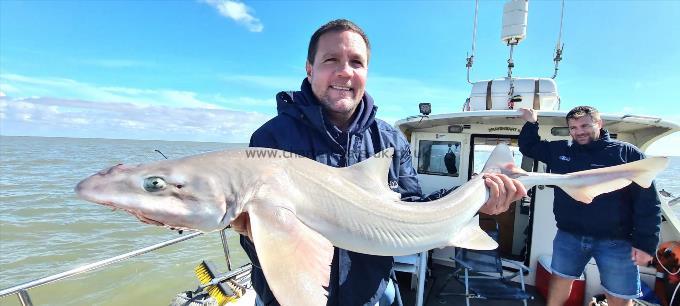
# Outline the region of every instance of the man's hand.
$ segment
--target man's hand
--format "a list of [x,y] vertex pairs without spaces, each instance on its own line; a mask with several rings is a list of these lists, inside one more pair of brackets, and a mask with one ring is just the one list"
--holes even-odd
[[511,203],[520,199],[527,194],[524,186],[517,179],[511,179],[506,175],[495,173],[485,173],[484,176],[485,183],[490,192],[490,197],[486,203],[481,208],[479,212],[492,215],[500,214],[508,210]]
[[652,256],[643,251],[634,247],[633,246],[631,255],[631,259],[636,265],[641,266],[646,266],[653,260]]
[[521,118],[528,122],[533,123],[535,123],[537,120],[537,111],[533,109],[529,108],[519,108],[519,110],[521,114]]
[[252,242],[252,233],[248,213],[244,212],[245,213],[242,213],[233,221],[230,223],[232,229],[241,235],[247,236]]

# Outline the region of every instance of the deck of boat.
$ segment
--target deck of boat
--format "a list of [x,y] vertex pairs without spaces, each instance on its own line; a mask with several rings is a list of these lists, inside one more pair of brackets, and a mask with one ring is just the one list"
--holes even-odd
[[[453,268],[437,264],[433,264],[431,268],[431,276],[427,279],[426,284],[424,300],[423,306],[460,305],[466,305],[465,297],[461,295],[454,295],[439,297],[437,295],[439,289],[449,273],[453,271]],[[410,306],[415,305],[415,291],[409,288],[410,282],[410,274],[402,274],[398,274],[400,291],[404,306]],[[523,305],[522,301],[472,299],[470,303],[473,306],[488,306]],[[537,292],[535,287],[531,286],[527,286],[527,291],[534,295],[534,299],[528,301],[528,306],[545,306],[546,302]],[[446,285],[444,292],[457,292],[464,293],[464,287],[458,282],[453,279]]]

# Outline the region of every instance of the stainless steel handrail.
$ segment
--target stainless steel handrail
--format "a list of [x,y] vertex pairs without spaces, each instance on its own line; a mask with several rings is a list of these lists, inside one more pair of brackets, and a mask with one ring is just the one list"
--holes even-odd
[[[127,253],[89,264],[84,265],[67,271],[27,282],[23,284],[0,290],[0,297],[2,297],[13,294],[17,294],[23,305],[31,305],[27,290],[33,288],[56,281],[80,274],[85,272],[103,267],[113,263],[146,253],[164,247],[194,238],[204,233],[200,232],[194,232],[174,239],[169,240]],[[27,299],[27,303],[23,302]]]

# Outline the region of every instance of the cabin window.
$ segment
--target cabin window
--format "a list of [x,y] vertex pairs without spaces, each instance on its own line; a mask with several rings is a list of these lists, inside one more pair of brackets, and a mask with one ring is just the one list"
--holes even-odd
[[447,141],[419,140],[419,148],[418,165],[417,170],[419,174],[444,175],[454,177],[459,177],[461,143],[457,141]]

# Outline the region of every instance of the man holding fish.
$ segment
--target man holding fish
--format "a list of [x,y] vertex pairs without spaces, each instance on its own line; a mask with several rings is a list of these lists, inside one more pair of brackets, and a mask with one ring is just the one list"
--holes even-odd
[[[553,274],[550,284],[548,306],[561,306],[569,297],[572,281],[581,275],[588,261],[594,257],[600,272],[601,282],[606,294],[609,305],[632,305],[632,300],[641,295],[638,265],[647,265],[651,260],[659,241],[660,221],[660,203],[655,187],[643,188],[636,184],[631,184],[625,188],[596,197],[590,204],[584,204],[572,198],[561,189],[555,188],[554,212],[558,230],[554,241],[551,267]],[[538,132],[539,124],[536,110],[530,109],[521,109],[522,118],[527,121],[521,131],[519,141],[520,152],[546,164],[552,173],[565,173],[619,165],[644,159],[643,153],[631,144],[611,139],[609,133],[603,129],[603,121],[595,108],[588,106],[579,106],[569,112],[566,117],[572,141],[541,141]]]
[[[307,77],[302,82],[301,91],[281,92],[276,96],[278,115],[258,129],[251,137],[250,146],[279,149],[305,156],[333,167],[348,167],[391,147],[395,149],[388,176],[390,188],[401,195],[402,199],[418,200],[422,194],[411,160],[411,155],[408,142],[400,132],[385,122],[375,118],[377,108],[373,103],[373,99],[365,92],[370,54],[370,45],[366,34],[356,24],[340,18],[323,25],[312,36],[309,44],[306,66]],[[394,284],[390,279],[393,263],[393,257],[370,255],[334,248],[328,291],[328,305],[390,305],[394,300]],[[485,183],[490,191],[490,198],[479,211],[489,214],[496,214],[506,211],[511,203],[526,195],[526,190],[521,183],[502,174],[486,174]],[[242,234],[241,243],[256,268],[252,274],[253,283],[258,295],[255,305],[278,305],[261,269],[252,239],[249,216],[244,213],[232,223],[232,227]]]

